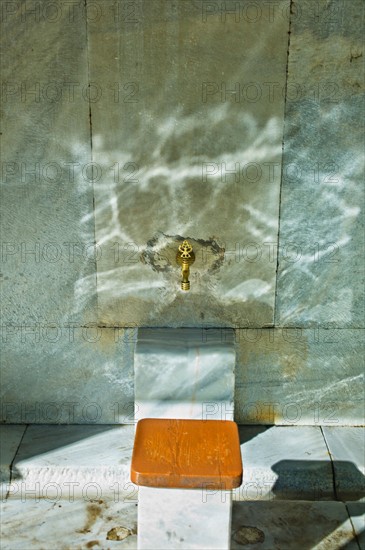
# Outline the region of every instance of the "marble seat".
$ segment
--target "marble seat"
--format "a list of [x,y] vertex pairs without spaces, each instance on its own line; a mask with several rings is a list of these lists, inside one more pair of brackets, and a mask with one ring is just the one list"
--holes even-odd
[[[210,548],[215,549],[228,549],[230,536],[232,489],[239,486],[242,480],[242,465],[238,429],[234,421],[211,420],[169,419],[145,418],[137,423],[131,466],[131,480],[139,486],[138,527],[138,546],[139,550],[186,549]],[[200,528],[204,524],[204,533]]]

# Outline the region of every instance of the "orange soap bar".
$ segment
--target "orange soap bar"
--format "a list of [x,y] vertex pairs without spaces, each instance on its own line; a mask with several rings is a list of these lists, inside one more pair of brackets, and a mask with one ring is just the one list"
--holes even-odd
[[238,430],[236,423],[232,421],[210,420],[164,419],[146,418],[138,421],[135,437],[131,467],[131,479],[137,485],[166,488],[216,488],[222,490],[228,490],[239,486],[242,481],[242,466]]

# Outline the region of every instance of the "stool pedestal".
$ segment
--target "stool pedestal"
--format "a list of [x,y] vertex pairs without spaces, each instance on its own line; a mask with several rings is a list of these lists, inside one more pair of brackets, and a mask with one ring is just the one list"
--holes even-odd
[[231,421],[209,420],[189,420],[144,418],[137,425],[131,467],[131,480],[139,486],[138,523],[138,550],[189,549],[229,549],[230,539],[232,489],[239,486],[242,480],[242,466],[237,425]]
[[230,329],[206,331],[199,329],[158,329],[144,328],[138,330],[138,339],[136,347],[134,364],[135,380],[135,418],[139,420],[146,418],[171,418],[233,420],[235,358],[234,333]]
[[231,508],[231,491],[221,491],[217,489],[183,489],[142,487],[139,490],[138,519],[138,549],[143,550],[190,549],[188,550],[207,549],[228,550],[230,546]]

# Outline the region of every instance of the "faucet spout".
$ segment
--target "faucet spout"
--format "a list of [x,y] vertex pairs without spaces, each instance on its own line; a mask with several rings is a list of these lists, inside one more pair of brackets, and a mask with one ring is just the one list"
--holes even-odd
[[182,267],[182,279],[181,286],[182,290],[189,290],[190,288],[189,274],[190,270],[189,265],[188,263],[183,262]]

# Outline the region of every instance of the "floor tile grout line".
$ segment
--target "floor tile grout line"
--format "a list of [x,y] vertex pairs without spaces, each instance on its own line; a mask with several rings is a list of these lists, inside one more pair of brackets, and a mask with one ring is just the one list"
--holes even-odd
[[30,425],[31,424],[26,424],[18,445],[13,457],[13,458],[9,466],[9,485],[8,490],[6,494],[5,499],[6,501],[9,497],[10,491],[10,489],[13,479],[13,466],[16,458],[18,454],[24,438],[27,431]]
[[347,502],[344,502],[344,505],[352,528],[353,534],[353,538],[355,539],[358,546],[359,550],[361,550],[361,547],[359,539],[355,529],[354,523],[353,523],[351,515],[347,505]]
[[321,433],[329,455],[330,459],[332,473],[333,491],[336,502],[337,501],[341,500],[338,498],[336,484],[336,475],[335,470],[332,453],[331,453],[325,434],[323,430],[323,426],[322,425],[318,427],[320,427]]
[[278,278],[279,266],[279,249],[280,237],[281,205],[282,197],[283,175],[284,148],[285,138],[285,122],[286,116],[287,94],[288,78],[289,64],[290,46],[291,36],[292,8],[293,0],[290,0],[289,11],[288,37],[285,83],[283,118],[282,152],[281,153],[281,173],[279,191],[278,223],[277,238],[277,256],[275,276],[274,308],[273,316],[274,320],[274,326],[276,325],[277,313]]

